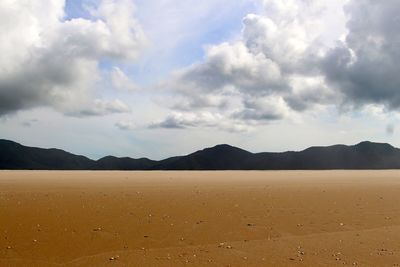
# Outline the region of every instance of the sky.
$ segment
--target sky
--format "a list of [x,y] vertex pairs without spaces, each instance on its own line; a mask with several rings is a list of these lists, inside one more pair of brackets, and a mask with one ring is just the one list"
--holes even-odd
[[400,2],[396,0],[377,1],[373,0],[208,0],[202,1],[186,0],[1,0],[0,8],[0,138],[13,140],[31,146],[59,148],[95,159],[108,155],[152,158],[157,159],[190,153],[196,150],[222,143],[227,143],[253,152],[301,150],[313,145],[354,144],[366,140],[389,143],[400,148],[397,125],[400,119],[400,49]]

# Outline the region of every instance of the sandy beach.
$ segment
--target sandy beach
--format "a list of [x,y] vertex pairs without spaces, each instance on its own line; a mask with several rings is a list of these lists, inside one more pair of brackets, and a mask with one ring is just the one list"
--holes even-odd
[[0,171],[0,266],[344,266],[400,266],[400,171],[339,171],[193,172],[114,172]]

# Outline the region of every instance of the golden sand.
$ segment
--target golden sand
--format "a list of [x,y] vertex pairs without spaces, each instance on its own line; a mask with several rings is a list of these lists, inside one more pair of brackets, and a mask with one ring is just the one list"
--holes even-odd
[[400,171],[299,171],[233,172],[82,172],[0,171],[0,266],[344,266],[400,266]]

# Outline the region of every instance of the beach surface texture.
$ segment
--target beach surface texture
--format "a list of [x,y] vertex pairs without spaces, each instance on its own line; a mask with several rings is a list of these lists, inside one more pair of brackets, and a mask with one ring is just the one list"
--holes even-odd
[[400,171],[264,171],[164,172],[42,171],[0,171],[0,266],[344,266],[400,266]]

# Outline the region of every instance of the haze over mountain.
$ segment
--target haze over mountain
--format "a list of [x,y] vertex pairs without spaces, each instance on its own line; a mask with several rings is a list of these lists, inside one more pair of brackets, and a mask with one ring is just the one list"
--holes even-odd
[[337,145],[322,147],[313,147],[297,152],[292,151],[277,153],[268,152],[258,153],[253,153],[239,148],[224,144],[200,150],[188,155],[173,157],[158,161],[143,158],[135,159],[127,157],[121,158],[110,156],[104,157],[96,161],[83,156],[77,155],[58,149],[47,149],[25,146],[9,140],[0,140],[0,169],[58,170],[301,170],[350,169],[400,169],[400,149],[385,143],[362,142],[353,146]]

